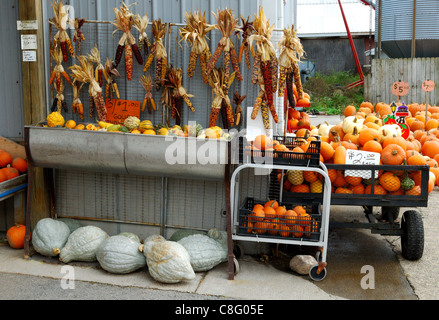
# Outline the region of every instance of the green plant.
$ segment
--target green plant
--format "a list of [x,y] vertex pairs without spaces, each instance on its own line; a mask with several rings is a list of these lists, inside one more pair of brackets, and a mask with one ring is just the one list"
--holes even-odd
[[342,115],[345,107],[349,105],[353,105],[357,107],[364,101],[364,91],[362,85],[348,90],[344,87],[359,80],[359,76],[355,75],[351,72],[339,71],[327,75],[317,72],[316,75],[303,84],[304,90],[311,95],[311,107],[314,111],[319,112],[323,111],[329,114],[335,114]]

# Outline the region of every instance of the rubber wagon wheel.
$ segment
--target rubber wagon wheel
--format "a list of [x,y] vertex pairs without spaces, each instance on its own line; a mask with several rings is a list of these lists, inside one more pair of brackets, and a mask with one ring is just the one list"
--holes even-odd
[[402,232],[401,241],[402,255],[405,259],[410,260],[417,260],[421,258],[423,254],[424,248],[424,230],[422,218],[421,214],[415,210],[411,210],[404,212],[401,221],[401,228]]

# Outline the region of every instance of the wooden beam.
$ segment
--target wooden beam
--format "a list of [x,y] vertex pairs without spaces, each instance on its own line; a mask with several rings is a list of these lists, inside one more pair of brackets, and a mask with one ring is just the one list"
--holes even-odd
[[22,30],[21,35],[33,34],[37,36],[37,51],[36,49],[37,58],[37,62],[22,62],[22,77],[23,93],[24,119],[25,125],[29,125],[37,123],[44,119],[46,116],[46,95],[45,66],[44,43],[43,17],[42,10],[42,0],[19,0],[19,18],[21,21],[32,20],[37,20],[38,26],[38,30]]

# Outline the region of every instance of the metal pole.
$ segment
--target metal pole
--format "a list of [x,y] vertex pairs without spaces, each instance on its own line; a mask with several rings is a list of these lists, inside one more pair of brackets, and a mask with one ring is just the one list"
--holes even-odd
[[416,0],[413,0],[413,5],[412,30],[412,43],[411,54],[411,58],[415,58],[416,43]]
[[379,9],[378,10],[378,29],[377,34],[378,32],[377,47],[377,58],[380,59],[381,57],[381,30],[382,12],[382,0],[378,0]]

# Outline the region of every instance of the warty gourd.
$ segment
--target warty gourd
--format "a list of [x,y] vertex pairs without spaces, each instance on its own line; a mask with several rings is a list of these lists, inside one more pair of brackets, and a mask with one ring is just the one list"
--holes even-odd
[[121,235],[114,236],[111,236],[102,243],[97,250],[96,257],[101,267],[105,270],[111,273],[122,274],[133,272],[141,268],[146,266],[146,259],[144,255],[140,250],[141,245],[139,241],[134,240],[129,237]]
[[179,243],[172,241],[168,241],[160,235],[147,237],[144,241],[144,247],[143,252],[146,258],[149,273],[156,281],[164,283],[178,283],[184,280],[193,280],[195,277],[195,273],[190,263],[190,256],[184,247]]
[[36,252],[40,253],[40,254],[45,256],[52,257],[57,256],[66,243],[70,234],[70,230],[68,226],[64,222],[49,218],[46,218],[38,221],[32,234],[32,244]]
[[108,234],[98,227],[94,226],[85,226],[77,229],[71,233],[64,248],[61,250],[59,259],[63,262],[67,263],[71,261],[76,261],[91,262],[96,261],[96,252],[98,248],[103,241],[108,238]]

